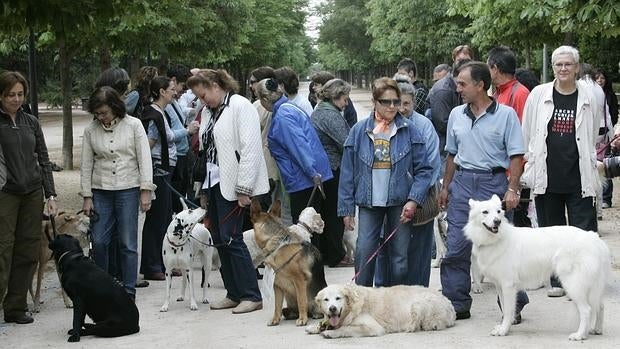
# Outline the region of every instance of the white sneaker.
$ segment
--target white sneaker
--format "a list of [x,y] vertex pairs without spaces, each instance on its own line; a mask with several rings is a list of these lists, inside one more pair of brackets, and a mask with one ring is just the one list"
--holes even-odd
[[560,287],[553,287],[547,291],[547,296],[550,297],[561,297],[565,295],[566,293],[564,289]]

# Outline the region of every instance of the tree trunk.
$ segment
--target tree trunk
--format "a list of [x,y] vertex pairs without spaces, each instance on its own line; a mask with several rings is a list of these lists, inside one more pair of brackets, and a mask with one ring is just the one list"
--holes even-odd
[[140,59],[138,55],[134,53],[134,54],[131,55],[129,65],[129,74],[132,79],[132,87],[135,87],[135,82],[136,84],[135,78],[138,73],[140,66]]
[[100,61],[101,71],[111,68],[111,54],[108,43],[104,43],[102,47],[101,46]]
[[67,170],[73,170],[73,139],[72,116],[72,82],[70,70],[71,59],[69,51],[63,34],[56,34],[58,35],[60,71],[61,87],[63,99],[63,144],[62,149],[63,167]]
[[356,82],[357,88],[363,88],[362,82],[363,76],[361,72],[357,72],[356,75]]
[[531,70],[531,47],[528,43],[525,48],[525,68],[529,70],[530,68]]

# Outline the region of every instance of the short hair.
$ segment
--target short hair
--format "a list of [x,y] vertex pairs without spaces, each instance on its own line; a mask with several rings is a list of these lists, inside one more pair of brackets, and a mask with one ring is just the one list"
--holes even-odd
[[277,69],[274,71],[275,77],[278,83],[283,85],[285,92],[289,95],[296,95],[298,92],[299,84],[299,80],[298,76],[295,71],[291,68],[286,66]]
[[0,92],[4,98],[6,97],[11,89],[18,83],[22,84],[24,91],[24,96],[27,96],[28,90],[28,85],[27,81],[22,74],[16,71],[5,71],[0,74]]
[[156,100],[160,98],[160,89],[162,89],[166,90],[170,85],[171,80],[169,77],[165,76],[158,76],[152,79],[150,86],[150,95],[153,100]]
[[417,67],[415,62],[410,58],[404,58],[399,62],[397,66],[397,70],[401,70],[402,69],[406,71],[408,73],[412,72],[414,76],[417,76]]
[[447,71],[449,74],[452,70],[452,69],[450,65],[443,63],[445,64],[440,64],[435,67],[433,71],[434,73],[438,73],[443,71]]
[[470,69],[470,74],[472,81],[476,84],[482,81],[483,85],[485,91],[489,89],[491,85],[491,76],[489,66],[485,63],[477,61],[470,61],[466,63],[459,66],[455,71],[455,76],[457,76],[466,69]]
[[103,71],[99,76],[95,83],[94,88],[96,89],[100,87],[107,86],[114,88],[120,95],[124,95],[128,88],[130,81],[129,76],[125,69],[118,67],[110,68]]
[[333,100],[349,94],[351,90],[351,86],[346,82],[340,79],[336,78],[330,80],[322,86],[318,94],[318,98],[324,101],[331,101]]
[[391,90],[395,91],[400,100],[401,92],[395,80],[388,77],[382,77],[374,80],[372,87],[372,92],[373,100],[377,101],[382,96],[384,92],[391,89]]
[[571,46],[565,45],[559,47],[554,50],[552,54],[551,59],[552,64],[554,64],[558,58],[559,55],[562,55],[567,54],[572,56],[574,63],[578,64],[579,62],[580,55],[578,50]]
[[314,73],[311,77],[311,81],[315,84],[319,84],[323,85],[328,81],[335,78],[335,76],[331,73],[327,71],[321,71]]
[[518,68],[515,72],[515,78],[530,91],[532,91],[534,87],[539,86],[540,82],[537,76],[530,70],[523,68]]
[[393,77],[394,80],[398,83],[411,83],[411,77],[408,75],[396,73]]
[[187,81],[187,80],[191,75],[189,68],[186,66],[181,64],[177,64],[175,65],[171,65],[168,69],[166,75],[170,78],[171,78],[175,77],[177,82],[183,83]]
[[403,95],[411,95],[413,98],[414,104],[415,102],[416,92],[415,88],[412,83],[406,82],[398,82],[397,85],[400,90],[402,96]]
[[516,68],[516,57],[514,52],[509,48],[505,46],[498,46],[491,49],[488,53],[488,57],[487,62],[490,67],[494,66],[498,69],[500,73],[514,75]]
[[187,81],[188,88],[192,88],[199,85],[202,85],[206,87],[210,87],[216,84],[225,91],[229,92],[231,91],[237,93],[239,89],[239,85],[235,79],[225,70],[221,69],[216,70],[210,69],[201,69],[199,73],[191,77]]
[[460,45],[456,47],[455,47],[452,52],[452,60],[454,61],[457,55],[461,53],[465,53],[469,55],[472,60],[474,57],[474,53],[472,48],[467,45]]
[[259,81],[256,87],[256,93],[259,99],[263,99],[272,104],[273,104],[283,96],[283,92],[280,88],[279,90],[277,81],[273,78],[267,78]]
[[253,70],[250,74],[250,78],[253,77],[257,80],[257,82],[267,78],[275,78],[274,70],[272,67],[268,66],[263,66]]
[[126,114],[126,107],[124,102],[121,96],[118,91],[114,88],[110,86],[102,86],[95,89],[92,93],[89,98],[87,107],[88,111],[92,114],[98,109],[106,104],[111,109],[114,116],[118,118],[123,118]]

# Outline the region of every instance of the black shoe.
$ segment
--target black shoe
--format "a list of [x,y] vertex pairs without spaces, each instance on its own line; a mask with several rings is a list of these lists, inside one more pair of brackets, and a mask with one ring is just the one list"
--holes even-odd
[[456,315],[456,320],[470,319],[471,315],[469,311],[465,311],[463,312],[457,312]]
[[149,286],[149,282],[145,280],[141,280],[143,281],[137,282],[135,287],[138,288],[142,288],[147,287]]
[[520,313],[516,313],[516,314],[513,321],[513,325],[517,325],[521,323],[522,321],[521,313],[519,312]]
[[63,168],[57,165],[56,163],[52,162],[52,171],[54,171],[58,172],[63,171]]
[[33,318],[25,313],[21,313],[21,314],[13,316],[5,316],[3,320],[7,323],[28,324],[33,322],[34,320]]

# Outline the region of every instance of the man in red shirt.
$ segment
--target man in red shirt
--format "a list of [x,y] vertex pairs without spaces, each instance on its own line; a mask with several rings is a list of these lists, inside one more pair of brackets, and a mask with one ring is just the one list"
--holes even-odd
[[489,65],[491,73],[492,83],[495,88],[494,98],[501,104],[507,105],[513,108],[516,112],[521,122],[525,103],[529,94],[529,90],[515,79],[516,59],[514,52],[507,47],[503,46],[499,46],[492,49],[488,53],[487,65]]

